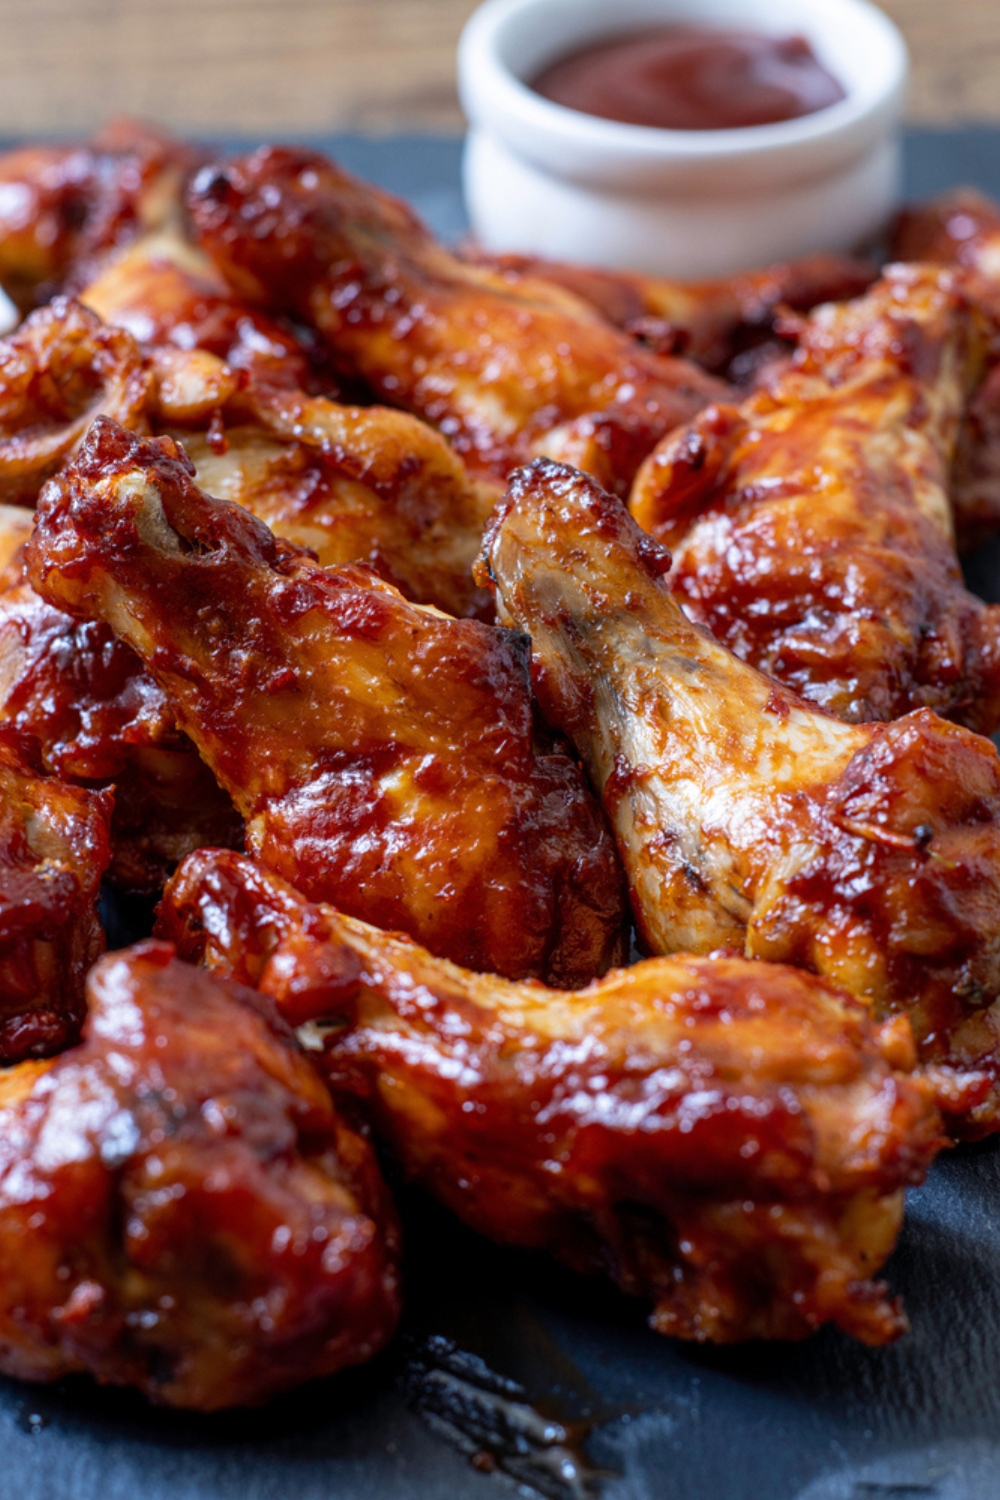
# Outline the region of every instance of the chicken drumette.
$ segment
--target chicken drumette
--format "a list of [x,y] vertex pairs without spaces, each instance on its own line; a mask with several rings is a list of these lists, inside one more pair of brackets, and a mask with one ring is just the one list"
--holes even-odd
[[516,633],[419,608],[361,566],[324,570],[241,508],[202,495],[183,450],[169,440],[141,441],[105,420],[95,424],[77,460],[45,491],[28,553],[33,587],[54,606],[108,624],[134,649],[168,697],[180,724],[248,820],[247,843],[263,861],[307,892],[388,928],[402,928],[444,955],[513,977],[546,976],[567,983],[584,982],[621,957],[624,905],[619,865],[600,809],[569,756],[536,744],[528,676],[528,643]]
[[199,239],[240,293],[274,311],[302,317],[318,327],[347,372],[360,375],[382,398],[424,417],[447,435],[472,468],[502,482],[512,467],[539,452],[565,458],[599,475],[607,486],[621,491],[659,438],[727,389],[692,364],[646,351],[578,298],[548,282],[523,280],[515,286],[494,271],[464,263],[438,245],[407,205],[352,177],[316,152],[274,147],[200,172],[188,200]]
[[87,970],[104,949],[104,936],[96,906],[101,878],[109,861],[110,796],[67,785],[43,773],[35,741],[7,726],[0,726],[0,1065],[46,1055],[76,1040],[84,1013],[84,986]]
[[735,958],[648,960],[574,993],[520,985],[459,969],[413,944],[304,901],[292,888],[238,856],[204,850],[182,865],[165,896],[160,922],[185,952],[270,993],[310,1046],[324,1046],[322,1065],[337,1095],[350,1097],[414,1179],[430,1189],[469,1224],[500,1242],[548,1250],[582,1270],[610,1273],[624,1290],[655,1302],[652,1324],[659,1331],[692,1339],[797,1338],[829,1320],[871,1344],[885,1342],[905,1327],[899,1310],[872,1281],[899,1231],[904,1185],[919,1179],[941,1141],[930,1083],[912,1076],[913,1043],[905,1021],[876,1026],[858,1004],[810,975]]
[[[948,1107],[955,1132],[976,1135],[1000,1128],[1000,942],[1000,758],[991,742],[921,709],[889,725],[849,725],[800,700],[741,661],[684,615],[665,582],[670,555],[638,528],[618,501],[574,470],[540,460],[517,475],[488,535],[486,557],[503,617],[532,635],[539,700],[547,717],[573,739],[614,823],[642,936],[655,952],[733,948],[750,956],[805,966],[867,1001],[878,1015],[909,1014],[923,1059],[952,1071],[957,1095]],[[990,1083],[985,1098],[973,1074]]]
[[995,326],[952,273],[929,267],[896,266],[861,300],[818,310],[806,323],[792,365],[739,407],[715,406],[665,441],[639,472],[629,505],[641,526],[673,549],[672,589],[687,611],[736,653],[809,699],[852,721],[889,720],[923,705],[987,734],[1000,725],[1000,610],[985,606],[963,586],[955,549],[947,483],[964,405],[982,381]]
[[370,1146],[337,1116],[323,1082],[268,1003],[240,986],[179,962],[168,944],[149,942],[102,959],[89,975],[84,1041],[49,1064],[24,1063],[0,1076],[0,1369],[21,1378],[46,1381],[84,1370],[103,1382],[136,1386],[155,1402],[201,1410],[260,1403],[275,1393],[372,1357],[393,1332],[399,1309],[395,1219]]

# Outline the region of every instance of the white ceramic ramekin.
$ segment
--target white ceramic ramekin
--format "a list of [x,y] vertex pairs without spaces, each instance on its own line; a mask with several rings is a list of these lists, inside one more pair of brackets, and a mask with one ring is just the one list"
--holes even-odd
[[[899,184],[898,126],[907,70],[906,46],[894,25],[867,0],[487,0],[468,21],[459,46],[459,90],[470,125],[464,164],[465,189],[473,230],[486,247],[683,277],[719,276],[818,249],[852,249],[879,231],[896,202]],[[524,83],[555,58],[607,35],[670,22],[744,26],[771,34],[803,34],[846,91],[845,99],[818,113],[776,124],[721,131],[670,131],[612,122],[565,108],[539,96]]]

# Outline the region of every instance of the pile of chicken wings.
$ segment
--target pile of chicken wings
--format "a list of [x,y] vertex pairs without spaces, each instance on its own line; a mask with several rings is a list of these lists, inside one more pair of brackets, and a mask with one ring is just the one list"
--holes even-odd
[[[374,1356],[391,1338],[400,1310],[400,1229],[382,1171],[388,1162],[485,1236],[550,1254],[647,1302],[657,1331],[694,1340],[799,1339],[826,1322],[877,1345],[906,1329],[905,1313],[876,1276],[898,1237],[905,1195],[944,1145],[1000,1131],[1000,758],[1000,612],[965,589],[956,549],[1000,529],[1000,210],[969,192],[904,214],[886,267],[827,256],[694,286],[441,247],[408,207],[310,151],[276,146],[230,161],[122,121],[85,146],[20,149],[0,159],[0,281],[13,310],[0,368],[0,1370],[33,1380],[82,1371],[182,1408],[242,1405]],[[100,890],[157,905],[153,935],[106,954]]]

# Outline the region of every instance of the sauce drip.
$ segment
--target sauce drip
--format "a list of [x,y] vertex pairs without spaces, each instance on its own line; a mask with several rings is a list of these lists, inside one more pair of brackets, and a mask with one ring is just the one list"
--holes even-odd
[[841,84],[820,63],[806,38],[799,36],[774,37],[751,31],[688,26],[668,26],[606,39],[569,54],[546,67],[531,82],[530,87],[552,101],[584,113],[629,124],[679,130],[715,130],[775,123],[814,113],[845,98]]

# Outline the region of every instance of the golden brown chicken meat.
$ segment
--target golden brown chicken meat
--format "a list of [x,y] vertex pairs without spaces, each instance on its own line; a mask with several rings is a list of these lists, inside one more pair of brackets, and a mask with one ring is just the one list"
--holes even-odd
[[444,432],[473,470],[502,481],[513,466],[542,451],[586,467],[616,491],[627,487],[638,465],[662,435],[726,389],[690,363],[645,351],[578,298],[548,282],[523,280],[516,287],[498,273],[463,262],[440,247],[406,204],[354,178],[317,153],[296,148],[272,147],[198,173],[188,203],[201,242],[240,294],[276,312],[300,317],[318,328],[347,372],[360,375],[384,400],[417,413]]
[[960,277],[935,268],[895,266],[861,300],[819,309],[807,322],[791,366],[738,407],[715,406],[665,441],[639,472],[629,506],[642,527],[673,550],[672,589],[686,610],[739,656],[848,721],[889,720],[923,705],[987,734],[1000,726],[1000,610],[986,607],[963,586],[955,549],[947,485],[959,423],[966,401],[982,380],[994,325],[965,295]]
[[26,146],[0,155],[0,285],[24,313],[48,301],[55,293],[80,287],[111,254],[137,238],[180,221],[184,182],[205,153],[149,126],[127,119],[114,120],[87,145]]
[[733,958],[647,960],[574,994],[477,975],[434,957],[414,944],[307,902],[292,888],[237,856],[204,850],[182,866],[166,894],[160,922],[184,952],[268,992],[313,1047],[326,1043],[321,1062],[336,1094],[354,1100],[410,1176],[438,1196],[466,1222],[497,1241],[551,1251],[582,1271],[610,1273],[625,1291],[654,1302],[653,1326],[663,1333],[720,1343],[750,1337],[799,1338],[828,1320],[869,1343],[884,1343],[906,1326],[899,1309],[872,1280],[899,1231],[904,1185],[919,1180],[941,1141],[930,1083],[912,1076],[913,1046],[905,1021],[876,1026],[856,1002],[800,971]]
[[0,1369],[19,1378],[45,1381],[83,1370],[103,1382],[135,1386],[157,1403],[200,1410],[255,1404],[311,1378],[368,1360],[391,1336],[399,1311],[395,1219],[370,1146],[337,1115],[321,1079],[266,1001],[242,987],[179,962],[168,944],[149,942],[102,959],[89,975],[84,1042],[48,1065],[23,1064],[0,1077]]
[[0,1065],[49,1054],[76,1040],[84,1013],[84,983],[88,969],[105,947],[96,905],[102,876],[109,860],[110,796],[67,785],[44,773],[33,740],[8,726],[0,724]]
[[306,892],[383,926],[410,931],[436,952],[513,977],[545,976],[582,983],[621,957],[624,905],[620,871],[603,816],[571,758],[535,744],[526,640],[515,633],[408,604],[398,592],[361,566],[324,570],[241,508],[202,495],[182,449],[167,439],[142,442],[108,421],[96,422],[76,462],[46,489],[28,552],[32,585],[54,606],[110,626],[132,647],[167,695],[179,722],[247,821],[248,848]]
[[598,309],[607,320],[660,351],[683,354],[706,369],[731,378],[745,365],[754,367],[749,355],[762,344],[781,339],[776,326],[786,309],[805,313],[820,303],[861,295],[877,274],[871,263],[841,255],[819,253],[756,271],[710,281],[686,282],[622,271],[612,271],[515,254],[491,255],[474,248],[467,253],[474,263],[491,267],[516,283],[524,276],[554,282]]
[[908,1014],[923,1059],[952,1073],[955,1095],[946,1105],[956,1134],[978,1135],[1000,1128],[1000,758],[991,742],[921,709],[889,725],[847,725],[796,697],[739,660],[684,614],[664,581],[670,555],[637,527],[619,502],[570,469],[540,460],[517,475],[487,537],[486,556],[504,619],[531,633],[539,699],[547,718],[572,738],[613,822],[642,935],[652,952],[735,950],[752,957],[804,966],[870,1003],[876,1015]]

